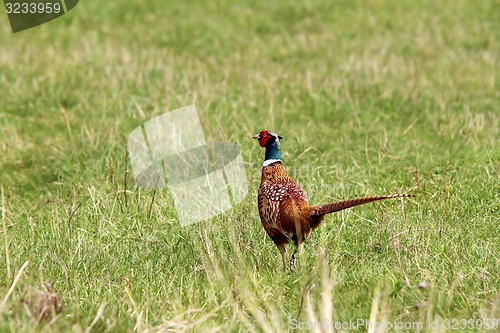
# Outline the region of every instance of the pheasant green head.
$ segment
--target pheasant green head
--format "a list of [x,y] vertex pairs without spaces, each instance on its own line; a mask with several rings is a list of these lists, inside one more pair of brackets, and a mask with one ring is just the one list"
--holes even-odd
[[264,130],[258,134],[252,137],[258,139],[261,147],[266,147],[265,161],[272,160],[281,160],[280,141],[282,137],[273,132]]

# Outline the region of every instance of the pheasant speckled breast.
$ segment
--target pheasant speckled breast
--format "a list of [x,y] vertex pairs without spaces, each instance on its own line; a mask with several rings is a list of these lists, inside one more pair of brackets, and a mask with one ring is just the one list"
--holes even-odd
[[270,228],[276,229],[288,238],[292,238],[299,231],[307,229],[307,225],[299,226],[298,231],[295,227],[296,222],[302,222],[308,212],[303,211],[308,205],[307,197],[304,191],[288,174],[280,162],[276,162],[265,167],[262,174],[261,184],[258,197],[259,210],[262,222],[266,231]]
[[259,140],[260,146],[266,148],[265,160],[263,165],[261,182],[258,193],[258,208],[262,224],[266,232],[278,248],[281,254],[284,266],[286,267],[285,261],[286,245],[291,239],[297,247],[291,257],[290,268],[294,268],[296,264],[296,258],[300,245],[308,238],[311,233],[323,220],[326,214],[371,202],[400,197],[414,197],[414,195],[402,194],[358,198],[317,206],[310,206],[305,192],[292,178],[283,166],[281,159],[280,143],[281,137],[270,131],[262,131],[253,137]]

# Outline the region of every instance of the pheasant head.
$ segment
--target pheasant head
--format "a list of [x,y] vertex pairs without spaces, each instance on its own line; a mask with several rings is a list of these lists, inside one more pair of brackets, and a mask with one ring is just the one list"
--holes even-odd
[[276,160],[281,160],[280,141],[282,137],[271,131],[263,130],[258,134],[252,137],[258,139],[260,146],[266,148],[265,161]]

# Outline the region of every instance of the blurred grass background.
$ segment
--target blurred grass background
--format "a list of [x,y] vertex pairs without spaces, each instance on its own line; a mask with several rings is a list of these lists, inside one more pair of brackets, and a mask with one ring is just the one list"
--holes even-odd
[[[500,169],[499,158],[500,80],[500,14],[498,1],[293,1],[84,1],[58,20],[12,35],[6,14],[0,22],[0,181],[2,188],[2,222],[0,260],[1,331],[153,332],[172,331],[294,331],[293,318],[299,322],[324,319],[341,322],[362,318],[398,322],[441,322],[437,331],[446,331],[445,319],[500,319],[499,301],[500,251]],[[180,227],[168,191],[158,192],[152,205],[153,192],[135,188],[125,154],[127,135],[141,123],[165,112],[193,103],[197,106],[208,141],[230,141],[239,145],[248,164],[249,197],[229,213],[186,228]],[[312,205],[359,196],[403,192],[418,194],[418,200],[391,201],[360,207],[331,216],[304,245],[295,272],[282,272],[278,251],[262,229],[255,204],[263,153],[251,136],[263,129],[273,130],[283,136],[284,165],[307,191]],[[40,320],[40,304],[50,304],[50,292],[62,298],[64,305],[59,313]],[[27,260],[19,280],[14,277]],[[482,331],[476,323],[466,330]],[[367,327],[358,327],[350,331],[365,332]],[[425,281],[428,287],[419,290],[418,284]]]

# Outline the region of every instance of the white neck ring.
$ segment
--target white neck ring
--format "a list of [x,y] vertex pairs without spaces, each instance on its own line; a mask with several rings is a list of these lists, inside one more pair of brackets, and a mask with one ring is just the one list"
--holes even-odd
[[267,159],[269,160],[265,160],[263,164],[263,167],[265,167],[273,163],[278,162],[282,162],[282,160],[280,159]]

